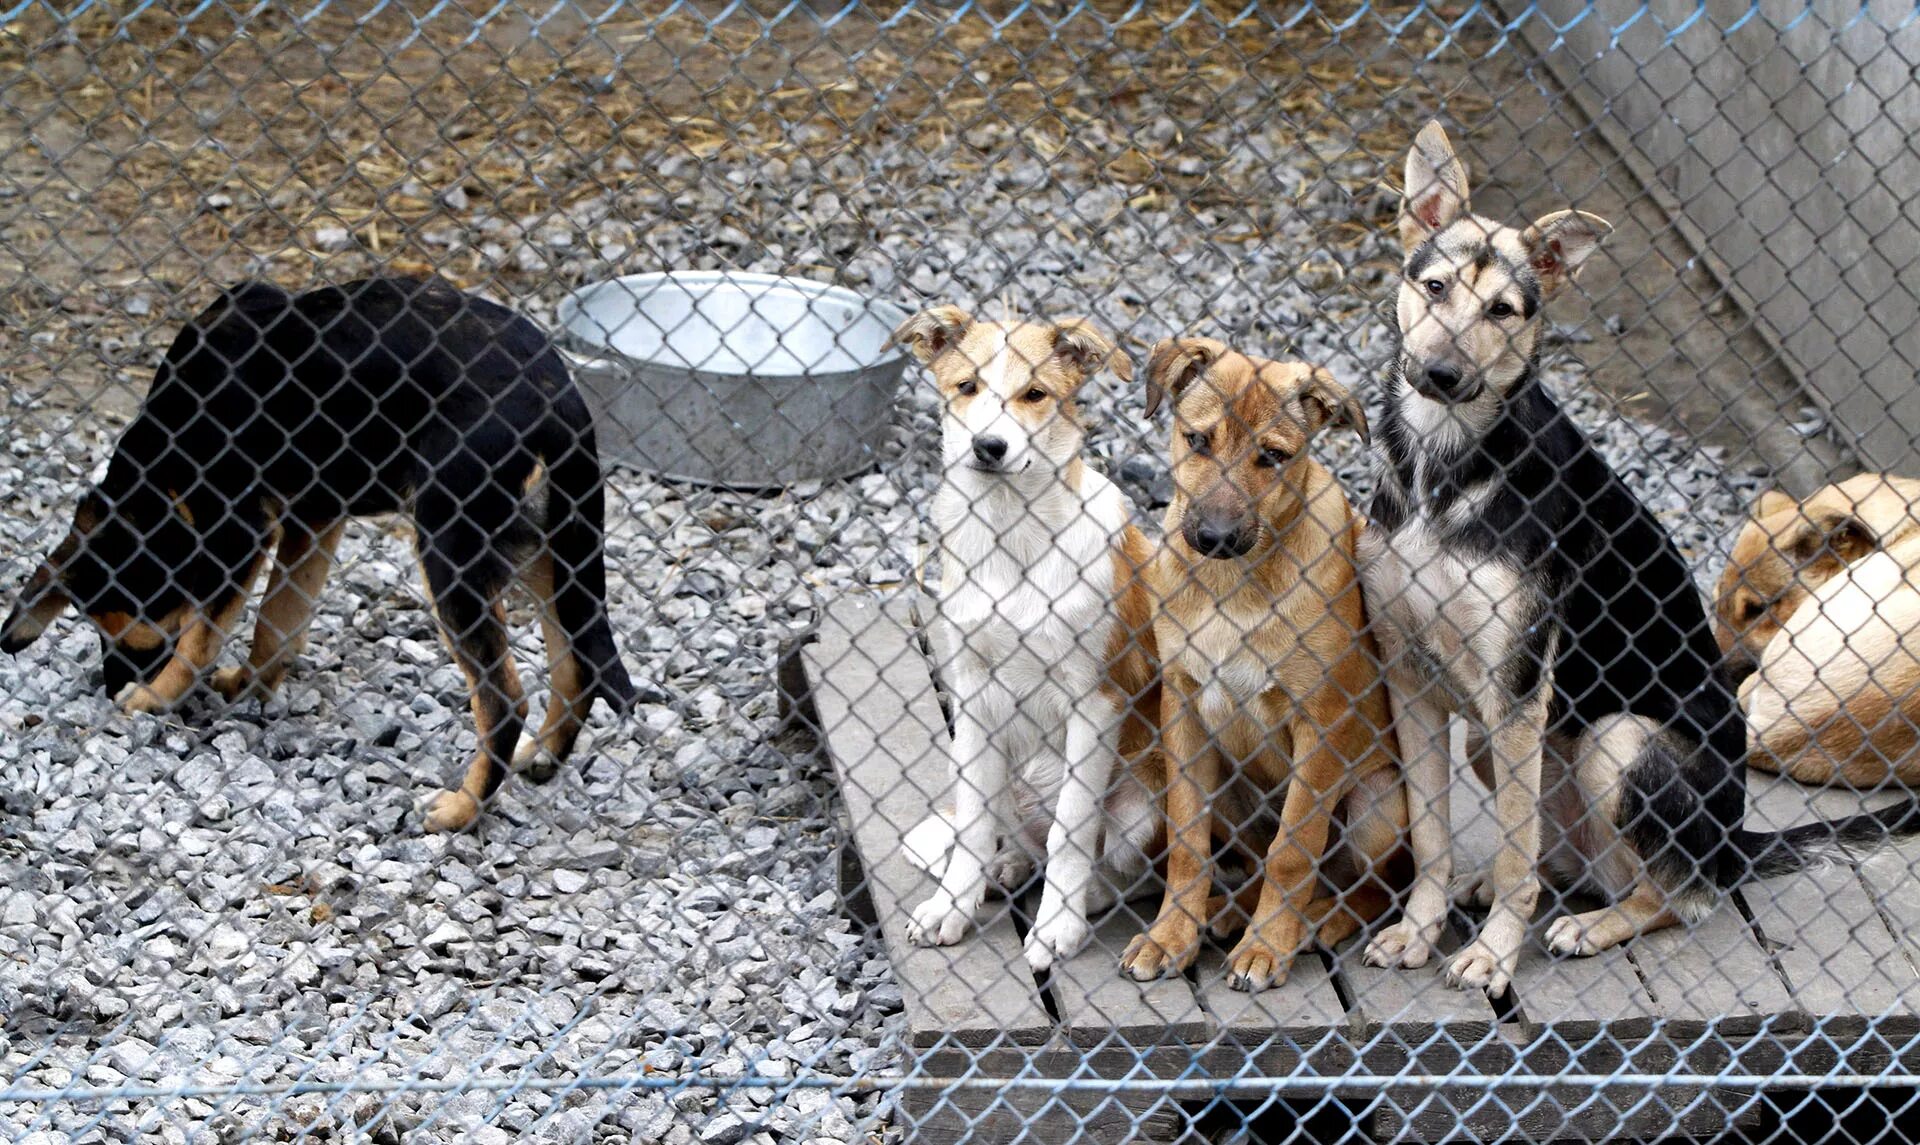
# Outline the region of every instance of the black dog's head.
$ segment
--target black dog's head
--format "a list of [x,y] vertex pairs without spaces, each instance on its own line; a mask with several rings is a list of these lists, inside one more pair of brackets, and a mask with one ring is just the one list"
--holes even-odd
[[95,489],[82,499],[68,534],[26,582],[15,606],[0,628],[0,651],[14,654],[32,645],[68,606],[79,607],[101,632],[106,689],[113,696],[129,683],[150,681],[167,659],[189,609],[189,597],[181,578],[198,545],[190,513],[178,499],[162,493],[138,490],[114,499]]

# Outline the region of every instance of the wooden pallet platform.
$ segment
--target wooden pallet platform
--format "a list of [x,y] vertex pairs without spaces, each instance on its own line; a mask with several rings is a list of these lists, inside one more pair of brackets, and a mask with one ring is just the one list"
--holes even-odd
[[[814,641],[799,649],[795,689],[834,761],[854,850],[843,865],[848,893],[882,934],[904,997],[914,1079],[965,1079],[954,1085],[905,1087],[899,1105],[916,1141],[1179,1140],[1194,1113],[1215,1097],[1249,1098],[1248,1083],[1280,1077],[1303,1109],[1328,1096],[1355,1112],[1379,1139],[1432,1140],[1455,1136],[1584,1139],[1716,1135],[1755,1111],[1753,1088],[1693,1084],[1499,1085],[1501,1075],[1738,1075],[1877,1072],[1920,1064],[1920,843],[1891,848],[1862,861],[1741,888],[1700,926],[1651,934],[1591,959],[1555,959],[1535,937],[1507,999],[1445,989],[1433,969],[1386,972],[1361,963],[1364,938],[1301,957],[1285,986],[1251,997],[1224,987],[1221,950],[1211,948],[1189,977],[1139,985],[1116,972],[1120,952],[1157,906],[1157,892],[1112,911],[1085,952],[1037,982],[1021,955],[1028,902],[993,900],[980,928],[952,948],[917,948],[906,941],[907,912],[934,888],[901,854],[899,841],[945,791],[947,728],[913,596],[848,596],[827,610]],[[1810,789],[1756,773],[1749,825],[1768,828],[1859,809],[1859,796]],[[1491,822],[1471,785],[1453,799],[1463,867],[1492,850]],[[1111,1088],[1123,1079],[1149,1083],[1133,1090]],[[1456,919],[1450,941],[1472,922]]]

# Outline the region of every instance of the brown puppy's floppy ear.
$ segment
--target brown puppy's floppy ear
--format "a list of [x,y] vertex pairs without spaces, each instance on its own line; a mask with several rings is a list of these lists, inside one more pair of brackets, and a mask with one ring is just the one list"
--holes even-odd
[[1370,432],[1363,404],[1324,367],[1312,367],[1310,382],[1300,395],[1300,399],[1309,416],[1308,433],[1312,434],[1325,427],[1343,425],[1356,431],[1365,443],[1370,443]]
[[888,343],[903,346],[921,363],[926,364],[956,344],[973,319],[967,312],[956,306],[942,305],[923,310],[902,322],[891,334]]
[[1844,508],[1828,505],[1803,507],[1802,519],[1789,529],[1783,549],[1796,563],[1806,565],[1822,559],[1833,558],[1846,565],[1879,548],[1879,537],[1863,520]]
[[1467,169],[1456,154],[1446,133],[1437,120],[1428,123],[1418,134],[1406,160],[1403,191],[1399,216],[1399,228],[1405,249],[1410,252],[1455,221],[1470,212]]
[[1118,350],[1114,343],[1088,318],[1075,316],[1061,319],[1053,323],[1056,351],[1071,360],[1089,377],[1105,369],[1111,369],[1122,381],[1132,382],[1133,368],[1130,357]]
[[1207,338],[1177,338],[1162,340],[1152,348],[1146,372],[1148,393],[1145,413],[1151,418],[1170,394],[1176,403],[1182,393],[1205,373],[1226,350],[1225,344]]
[[1797,507],[1798,502],[1792,496],[1781,490],[1770,490],[1762,493],[1755,505],[1752,515],[1755,520],[1776,515]]
[[1573,210],[1566,210],[1543,216],[1523,233],[1522,242],[1528,253],[1529,263],[1540,277],[1544,297],[1551,298],[1572,281],[1583,264],[1598,248],[1601,242],[1613,229],[1609,223],[1595,215]]

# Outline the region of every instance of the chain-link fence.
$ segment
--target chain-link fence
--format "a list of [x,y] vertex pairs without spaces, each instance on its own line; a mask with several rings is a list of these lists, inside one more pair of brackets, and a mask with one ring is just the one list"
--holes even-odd
[[1908,1109],[1920,1000],[1914,822],[1915,440],[1912,13],[1879,6],[1144,4],[24,5],[0,13],[0,568],[11,609],[0,642],[0,1123],[14,1140],[738,1141],[1873,1137]]

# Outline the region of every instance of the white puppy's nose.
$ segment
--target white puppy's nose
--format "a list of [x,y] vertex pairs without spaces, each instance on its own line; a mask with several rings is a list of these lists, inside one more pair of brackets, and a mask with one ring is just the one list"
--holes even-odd
[[975,458],[982,464],[996,464],[1006,457],[1008,450],[1008,443],[1005,438],[991,435],[981,435],[973,438],[972,451]]

